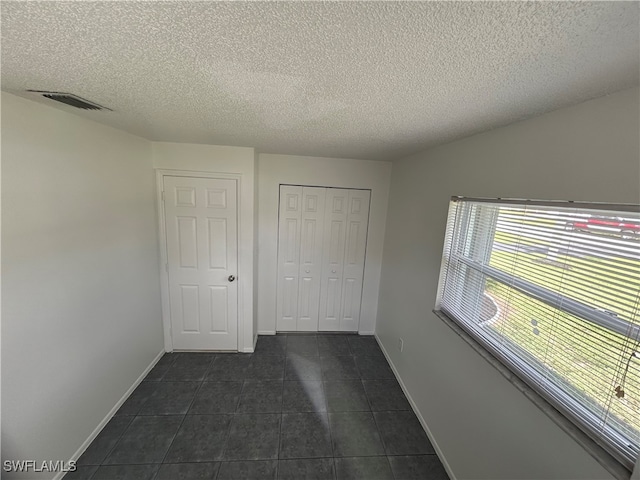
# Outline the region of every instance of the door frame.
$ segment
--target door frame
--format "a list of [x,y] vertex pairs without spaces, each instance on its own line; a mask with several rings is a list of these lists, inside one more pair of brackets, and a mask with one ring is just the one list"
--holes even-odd
[[237,183],[237,264],[238,271],[236,275],[238,281],[237,330],[237,352],[254,351],[245,347],[243,341],[245,330],[245,311],[252,311],[244,309],[247,301],[251,302],[251,295],[244,295],[245,291],[251,292],[252,276],[252,267],[247,268],[242,254],[244,237],[241,226],[242,208],[242,174],[228,173],[221,173],[181,170],[156,169],[156,201],[158,216],[160,266],[161,305],[164,337],[164,344],[165,352],[173,352],[173,341],[171,327],[170,301],[169,294],[168,255],[167,249],[165,213],[163,197],[164,193],[164,177],[185,177],[219,179],[234,179]]

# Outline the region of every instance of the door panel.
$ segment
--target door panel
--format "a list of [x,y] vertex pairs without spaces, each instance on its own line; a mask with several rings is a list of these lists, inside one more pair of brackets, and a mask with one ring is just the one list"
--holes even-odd
[[197,219],[194,217],[190,217],[176,216],[178,234],[179,264],[181,268],[197,268],[197,235],[196,231]]
[[210,332],[215,333],[228,331],[229,327],[229,318],[228,311],[226,307],[229,302],[229,288],[224,284],[223,286],[213,286],[209,287],[209,307],[211,311],[211,319],[212,319]]
[[342,291],[342,283],[346,233],[348,194],[350,190],[342,189],[327,189],[325,213],[325,225],[323,243],[323,250],[324,254],[320,296],[319,331],[340,331],[340,315]]
[[357,331],[359,326],[366,247],[366,240],[368,224],[370,196],[370,192],[365,190],[350,190],[348,198],[347,231],[345,260],[344,264],[341,314],[339,325],[339,331]]
[[318,316],[320,293],[320,284],[322,264],[322,235],[324,214],[326,188],[303,187],[302,192],[303,205],[302,216],[302,234],[300,248],[298,315],[296,326],[296,331],[318,331]]
[[179,285],[180,293],[181,315],[182,322],[181,329],[182,332],[191,332],[198,333],[200,329],[199,290],[199,285]]
[[298,299],[298,284],[302,211],[302,187],[292,186],[280,186],[279,224],[278,245],[277,301],[276,328],[280,331],[295,331],[297,323]]
[[229,282],[229,275],[237,276],[237,187],[236,180],[165,176],[164,180],[165,212],[171,323],[173,347],[179,350],[237,350],[237,306],[238,298],[237,281]]
[[208,225],[209,265],[209,269],[227,269],[227,235],[227,222],[226,218],[208,218]]

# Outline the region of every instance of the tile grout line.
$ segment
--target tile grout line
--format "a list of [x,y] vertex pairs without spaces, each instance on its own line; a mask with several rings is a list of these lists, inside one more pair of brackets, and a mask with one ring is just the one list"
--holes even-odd
[[283,362],[282,373],[282,386],[280,408],[280,417],[279,430],[277,442],[277,450],[276,469],[275,474],[277,479],[279,475],[280,453],[280,446],[282,434],[282,426],[284,419],[284,383],[286,363],[286,356]]
[[[100,468],[104,466],[106,467],[118,464],[106,464],[104,463],[109,457],[120,441],[126,432],[130,427],[138,416],[140,416],[139,413],[145,405],[149,400],[153,394],[152,392],[147,399],[141,404],[135,415],[132,415],[133,418],[129,422],[127,426],[119,436],[117,440],[107,454],[103,459],[98,467],[92,475],[91,475],[89,480],[93,479]],[[177,357],[171,359],[171,361],[167,367],[166,371],[159,377],[159,383],[176,361]],[[158,467],[158,471],[156,471],[153,478],[156,478],[160,467]],[[145,380],[144,378],[143,380],[137,388],[139,388]],[[157,387],[157,383],[154,387],[154,392]],[[117,411],[115,416],[117,415]]]
[[[172,447],[179,432],[182,427],[191,408],[198,394],[202,387],[207,376],[208,371],[211,367],[217,358],[218,355],[214,356],[209,365],[203,373],[203,377],[198,386],[190,403],[186,410],[181,422],[172,439],[170,444],[163,457],[157,472],[158,474],[166,458]],[[178,359],[176,358],[173,363]]]
[[[136,414],[131,416],[132,417],[127,426],[118,437],[118,439],[114,443],[113,447],[110,448],[108,452],[102,460],[98,467],[92,475],[91,475],[89,480],[95,476],[100,468],[103,466],[109,466],[114,464],[105,464],[106,459],[107,460],[118,444],[123,437],[126,432],[131,426],[136,418],[139,416],[138,414],[143,407],[149,400],[151,396],[153,393],[140,405],[140,408],[138,409]],[[166,371],[160,376],[160,379],[162,379],[169,369],[175,362],[177,357],[173,358],[167,367]],[[143,380],[137,388],[136,386],[136,390],[142,385],[145,379],[143,379]],[[154,392],[157,387],[157,385],[156,384],[154,387]],[[114,419],[117,415],[117,411],[114,415]],[[132,396],[134,392],[135,394],[135,389],[132,393]],[[166,353],[161,358],[168,354]],[[129,417],[128,414],[127,417]],[[123,416],[125,415],[120,415]],[[155,474],[154,477],[156,476]]]
[[[326,412],[320,412],[312,411],[308,413],[319,413],[326,416],[329,436],[330,448],[332,455],[332,463],[334,470],[334,479],[337,474],[337,461],[340,458],[335,456],[334,444],[334,438],[329,417],[330,413],[326,396],[326,383],[333,381],[341,381],[350,382],[357,379],[342,378],[344,379],[324,379],[325,370],[321,361],[320,362],[320,378],[319,383],[321,394],[325,404]],[[281,396],[279,404],[280,406],[280,419],[275,472],[277,477],[280,473],[280,461],[287,460],[280,457],[282,453],[280,446],[282,440],[283,422],[285,413],[284,408],[284,399],[287,366],[286,361],[288,358],[288,343],[285,341],[285,350],[284,355],[277,353],[275,355],[283,357],[282,373]],[[366,412],[370,412],[383,447],[384,453],[377,455],[364,455],[363,458],[385,456],[391,469],[390,455],[386,453],[387,449],[386,443],[380,434],[380,429],[375,417],[370,397],[365,387],[365,381],[368,379],[363,378],[361,369],[355,362],[356,355],[352,352],[344,356],[349,356],[353,359],[359,378],[357,383],[363,388],[366,400],[369,408]],[[200,381],[193,398],[192,398],[180,424],[160,464],[151,462],[149,465],[156,465],[160,469],[166,458],[174,443],[178,433],[182,427],[193,406],[198,395],[209,378],[208,376],[215,363],[218,356],[215,356],[205,371],[203,378]],[[243,377],[242,385],[233,414],[231,415],[229,425],[225,437],[223,453],[223,458],[228,446],[228,443],[232,422],[236,415],[241,415],[242,413],[238,412],[244,391],[245,383],[247,379]],[[127,426],[119,436],[111,450],[106,454],[105,459],[109,456],[124,434],[130,428],[131,424],[135,418],[143,415],[136,414],[128,417],[132,417]],[[157,383],[164,382],[167,374],[171,368],[175,364],[176,358],[168,365],[166,370],[160,377]],[[397,455],[392,456],[407,456],[414,457],[432,455],[438,457],[435,453],[431,454],[425,453],[424,454],[416,453],[415,454]],[[342,351],[330,352],[324,351],[325,356],[342,356],[338,354]],[[221,463],[225,463],[222,458],[219,463],[219,467],[214,477],[216,478],[220,475]],[[209,460],[200,462],[174,462],[179,464],[202,463],[210,463]],[[316,343],[318,347],[318,355],[312,355],[321,360],[322,356],[320,352],[319,344],[316,338]],[[304,458],[295,458],[301,460],[309,460],[326,457],[306,457]],[[296,383],[303,383],[313,379],[302,379],[298,378]],[[396,412],[395,409],[385,409],[378,411],[387,412]],[[141,404],[139,412],[149,400],[147,397],[147,400]],[[360,410],[340,412],[348,414],[354,412],[359,412]],[[270,412],[245,412],[246,414],[257,413],[263,413],[267,414]],[[347,341],[347,345],[351,351],[351,344]],[[206,413],[201,414],[190,414],[193,415],[210,415]],[[159,474],[159,470],[155,472],[155,478]],[[242,462],[250,462],[253,460],[242,460]],[[288,413],[307,413],[306,412],[290,412]],[[373,378],[368,380],[376,381],[378,379]],[[99,468],[105,464],[101,463],[98,467]],[[260,380],[273,380],[269,378]],[[226,382],[221,380],[216,383]],[[380,380],[386,380],[383,376]],[[364,355],[373,357],[375,355]],[[228,380],[236,382],[238,380]],[[97,470],[91,476],[96,474]]]

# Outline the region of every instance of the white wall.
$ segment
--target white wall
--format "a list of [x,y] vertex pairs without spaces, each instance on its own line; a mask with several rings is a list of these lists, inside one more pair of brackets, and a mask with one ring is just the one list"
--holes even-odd
[[279,184],[289,184],[349,188],[371,189],[371,203],[367,242],[360,327],[360,333],[369,334],[374,332],[377,310],[379,285],[391,166],[389,162],[265,154],[260,154],[258,160],[259,220],[258,313],[258,333],[271,334],[276,331],[276,284]]
[[154,142],[152,147],[154,168],[170,170],[186,170],[190,171],[241,175],[238,197],[239,213],[239,261],[237,279],[240,286],[238,316],[238,350],[252,353],[254,344],[254,302],[253,298],[254,270],[254,223],[255,157],[254,148],[192,144]]
[[163,348],[158,273],[158,250],[150,142],[79,117],[2,92],[2,297],[3,301],[2,348],[2,459],[69,460]]
[[[453,195],[636,203],[640,202],[639,95],[637,88],[591,101],[436,148],[394,163],[393,170],[376,332],[455,476],[459,479],[603,479],[611,477],[599,464],[470,348],[433,314],[449,198]],[[395,347],[398,336],[404,338],[404,350],[401,354]]]

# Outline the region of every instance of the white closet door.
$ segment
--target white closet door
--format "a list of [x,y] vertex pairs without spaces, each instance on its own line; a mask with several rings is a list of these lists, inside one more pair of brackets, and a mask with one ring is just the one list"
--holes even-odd
[[298,310],[296,331],[318,331],[318,324],[320,289],[320,283],[322,268],[322,260],[323,252],[322,247],[325,205],[326,188],[302,187],[302,227],[300,247],[300,261],[298,291]]
[[339,331],[357,331],[359,326],[366,247],[370,197],[370,191],[364,190],[349,190],[347,209],[347,224],[342,293],[341,315],[339,325]]
[[323,237],[323,265],[320,292],[319,331],[340,331],[340,325],[343,271],[347,220],[347,209],[349,197],[349,190],[331,188],[327,190],[325,205],[325,217]]
[[281,186],[279,212],[276,330],[281,331],[357,331],[359,325],[370,199],[370,191],[313,187]]
[[300,260],[300,240],[302,217],[302,187],[296,186],[280,186],[278,249],[277,310],[276,327],[278,331],[295,331],[297,322],[298,300],[298,280]]

